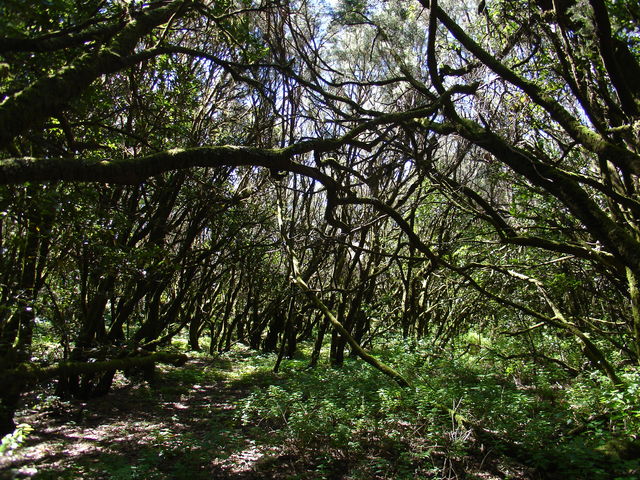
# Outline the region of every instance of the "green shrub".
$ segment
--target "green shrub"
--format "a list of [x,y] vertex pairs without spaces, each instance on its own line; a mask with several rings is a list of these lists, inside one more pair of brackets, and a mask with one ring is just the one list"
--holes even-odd
[[7,455],[21,446],[22,446],[27,437],[33,430],[31,426],[27,424],[19,424],[16,428],[12,433],[5,435],[2,439],[0,443],[0,456]]

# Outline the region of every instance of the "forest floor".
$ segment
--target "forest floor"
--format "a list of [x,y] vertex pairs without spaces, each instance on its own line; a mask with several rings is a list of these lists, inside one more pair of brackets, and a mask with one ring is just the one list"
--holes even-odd
[[[371,445],[350,457],[346,447],[323,456],[313,452],[330,452],[329,437],[314,436],[313,426],[303,449],[298,442],[279,437],[273,424],[241,421],[241,405],[255,392],[264,391],[289,381],[287,376],[271,373],[272,358],[257,362],[244,351],[214,358],[194,354],[182,367],[158,366],[154,382],[118,376],[113,389],[108,395],[85,402],[69,402],[44,394],[28,396],[16,420],[33,428],[22,446],[8,455],[0,456],[0,480],[23,478],[50,479],[221,479],[238,480],[261,479],[441,479],[466,478],[490,480],[542,478],[530,468],[472,444],[469,433],[454,429],[447,434],[450,447],[445,450],[434,448],[425,449],[424,459],[432,466],[413,469],[415,455],[408,463],[401,447],[409,442],[393,442],[371,436]],[[453,439],[467,445],[464,451],[456,453],[451,445],[453,434],[464,438]],[[405,463],[401,470],[396,464],[400,459]],[[407,425],[407,430],[416,431],[415,427]]]
[[261,472],[261,461],[272,456],[278,464],[277,454],[257,445],[233,419],[237,401],[262,382],[277,381],[277,377],[243,371],[243,363],[228,358],[208,359],[197,355],[180,367],[158,366],[154,381],[130,380],[118,374],[113,390],[106,396],[85,402],[66,402],[54,397],[27,398],[25,408],[18,413],[17,422],[29,424],[33,428],[24,445],[8,456],[0,457],[0,478],[79,479],[140,479],[163,478],[196,480],[218,478],[227,479],[284,478],[288,474],[282,469],[284,477],[274,472]]

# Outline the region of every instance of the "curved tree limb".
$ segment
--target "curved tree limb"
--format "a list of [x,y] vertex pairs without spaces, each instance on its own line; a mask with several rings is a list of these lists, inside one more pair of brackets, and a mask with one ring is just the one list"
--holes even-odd
[[[613,143],[587,127],[578,120],[557,101],[547,94],[537,85],[533,82],[525,79],[509,68],[488,52],[472,38],[450,17],[439,6],[433,5],[436,16],[455,38],[479,60],[498,75],[527,94],[534,102],[544,108],[554,120],[560,124],[571,137],[589,151],[605,157],[628,172],[640,175],[640,155]],[[428,0],[420,0],[423,6],[430,9]]]
[[174,0],[167,5],[138,16],[127,23],[110,41],[95,52],[84,53],[69,65],[52,74],[39,79],[24,89],[6,98],[0,105],[0,149],[7,148],[15,137],[41,124],[56,113],[102,75],[120,70],[129,64],[124,59],[133,52],[140,39],[156,27],[165,23],[189,1],[185,0]]
[[281,204],[279,200],[277,211],[277,218],[283,239],[284,248],[289,258],[291,271],[291,280],[303,291],[309,296],[335,330],[342,336],[357,355],[361,359],[392,379],[399,385],[404,388],[411,386],[409,382],[398,372],[367,352],[354,338],[328,307],[308,285],[300,273],[298,261],[293,251],[286,240],[283,224]]

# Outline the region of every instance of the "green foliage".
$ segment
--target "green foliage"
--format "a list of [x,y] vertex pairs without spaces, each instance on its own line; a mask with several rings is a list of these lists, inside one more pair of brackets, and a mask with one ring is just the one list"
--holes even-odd
[[[302,455],[311,457],[319,469],[342,462],[356,475],[374,475],[376,465],[380,468],[388,462],[394,465],[396,475],[401,478],[403,469],[426,472],[438,468],[440,455],[470,461],[473,438],[471,431],[451,418],[442,407],[446,407],[497,434],[506,443],[521,445],[528,453],[525,463],[531,468],[551,474],[605,479],[611,471],[623,478],[637,467],[637,461],[604,455],[596,448],[615,436],[628,435],[637,430],[637,382],[629,375],[630,386],[623,392],[612,389],[603,378],[598,379],[603,389],[599,400],[581,395],[580,379],[567,389],[567,377],[552,365],[545,367],[526,361],[505,359],[492,355],[487,347],[500,345],[476,334],[462,336],[461,348],[432,356],[428,343],[408,344],[401,340],[386,339],[384,351],[377,353],[413,376],[414,390],[402,390],[359,362],[348,361],[339,371],[324,365],[312,371],[303,369],[300,361],[286,363],[283,370],[286,380],[254,392],[243,401],[237,418],[257,435],[267,433],[263,440],[274,445],[288,445]],[[607,422],[587,420],[593,413],[605,410]],[[482,349],[472,351],[463,345],[479,338]],[[508,448],[495,443],[496,452],[509,453]],[[364,457],[377,459],[366,466],[361,462]],[[577,425],[582,429],[578,434],[570,433]]]
[[335,12],[333,12],[334,20],[346,25],[364,22],[369,11],[369,2],[366,0],[342,0],[336,4]]
[[[311,370],[300,369],[304,364],[300,361],[290,361],[285,364],[282,373],[286,380],[254,392],[241,402],[237,419],[256,432],[265,431],[273,444],[287,444],[305,456],[311,456],[318,475],[325,475],[338,465],[349,465],[361,473],[369,471],[374,472],[388,468],[387,472],[399,472],[410,467],[412,457],[405,440],[407,431],[403,422],[407,412],[402,390],[377,372],[355,361],[347,361],[339,371],[326,366]],[[377,463],[366,466],[364,459],[366,452],[376,454]]]
[[4,436],[0,443],[0,456],[8,455],[21,446],[25,441],[27,437],[34,429],[28,424],[24,424],[19,424],[13,432]]
[[[348,358],[339,370],[323,364],[312,370],[306,368],[307,359],[285,360],[278,375],[270,372],[276,356],[253,354],[240,346],[210,362],[200,353],[195,364],[159,370],[157,383],[136,389],[139,401],[169,404],[176,402],[190,406],[188,417],[199,424],[198,430],[174,428],[172,422],[183,423],[184,417],[165,418],[162,423],[141,425],[146,439],[133,452],[122,452],[110,444],[97,462],[89,457],[77,459],[60,479],[107,475],[111,478],[206,478],[210,473],[202,468],[214,457],[227,460],[249,448],[259,456],[254,468],[266,475],[278,466],[278,457],[293,458],[293,470],[284,470],[285,478],[328,479],[347,472],[351,479],[447,478],[476,470],[487,454],[479,452],[474,431],[451,415],[451,411],[495,433],[494,443],[484,443],[492,458],[511,455],[508,444],[516,444],[527,452],[526,458],[518,457],[525,467],[545,475],[595,479],[632,478],[639,467],[630,435],[637,430],[637,375],[631,371],[625,378],[631,386],[619,393],[601,376],[586,376],[570,381],[560,373],[525,360],[506,360],[490,353],[500,342],[478,333],[462,335],[458,347],[435,353],[428,342],[410,342],[389,336],[377,353],[413,379],[414,389],[403,389],[360,361]],[[225,409],[214,403],[188,405],[191,393],[203,388],[224,392]],[[61,413],[72,410],[55,397],[44,398],[36,410]],[[464,342],[479,342],[480,350],[469,350]],[[51,472],[42,470],[40,478],[55,478]]]
[[608,439],[612,435],[624,436],[629,437],[637,434],[640,429],[640,372],[635,368],[630,368],[620,377],[624,384],[621,388],[613,387],[602,374],[594,372],[580,377],[568,388],[568,400],[577,414],[590,418],[589,429],[596,440],[600,441]]
[[[122,166],[124,185],[29,184],[0,188],[0,347],[9,352],[19,343],[27,356],[44,364],[72,356],[93,360],[171,341],[171,335],[190,334],[177,347],[198,347],[206,332],[213,353],[241,342],[296,358],[296,342],[313,340],[319,320],[311,304],[289,286],[290,262],[282,241],[298,252],[305,278],[369,348],[412,380],[413,390],[402,390],[359,362],[347,361],[342,369],[303,370],[301,362],[285,361],[281,376],[271,375],[274,355],[252,356],[233,349],[223,360],[242,365],[224,377],[211,368],[166,371],[166,384],[144,394],[164,398],[187,394],[190,387],[220,381],[262,387],[243,400],[237,420],[271,446],[282,445],[310,459],[317,477],[331,477],[344,466],[356,477],[444,476],[442,459],[472,461],[474,433],[458,414],[530,452],[527,466],[556,474],[605,476],[612,441],[640,432],[640,374],[626,365],[639,363],[626,269],[637,271],[637,134],[636,109],[624,104],[624,89],[637,102],[633,57],[638,58],[638,6],[627,1],[607,0],[614,60],[628,79],[614,82],[604,42],[598,40],[589,1],[557,2],[555,14],[549,2],[493,1],[475,13],[462,3],[441,3],[461,31],[456,32],[442,14],[434,31],[428,27],[429,11],[419,2],[344,0],[333,2],[331,21],[313,12],[323,2],[257,2],[250,0],[187,2],[151,30],[140,27],[166,2],[45,0],[0,2],[0,36],[3,40],[0,86],[5,126],[20,124],[3,147],[2,158],[29,156],[37,160],[7,162],[7,181],[21,171],[49,179],[48,161],[100,160],[90,168]],[[165,173],[138,183],[135,159],[171,149],[222,145],[257,146],[235,167]],[[159,428],[138,470],[115,455],[106,471],[115,478],[164,476],[160,456],[177,462],[171,446],[193,453],[196,440]],[[279,231],[274,222],[274,184],[254,166],[270,167],[273,158],[302,173],[277,184],[288,226]],[[132,29],[130,57],[107,67],[92,65],[96,55]],[[211,413],[211,443],[221,448],[233,428],[210,408],[198,406],[197,415]],[[622,389],[592,371],[605,363],[594,359],[595,348],[625,382]],[[69,95],[59,106],[48,92],[58,82]],[[68,379],[70,393],[90,384],[89,378]],[[301,140],[294,157],[279,156]],[[618,464],[611,471],[628,472],[636,467]],[[336,230],[332,218],[347,225],[339,235]],[[343,345],[333,336],[333,356]]]

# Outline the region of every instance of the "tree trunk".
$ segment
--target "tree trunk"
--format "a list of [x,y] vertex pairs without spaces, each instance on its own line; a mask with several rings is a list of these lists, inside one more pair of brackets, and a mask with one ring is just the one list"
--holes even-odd
[[633,340],[633,350],[636,356],[636,364],[640,363],[640,291],[638,287],[638,275],[628,267],[626,270],[629,289],[629,295],[631,307]]
[[320,357],[321,349],[323,344],[326,331],[328,325],[328,321],[322,316],[318,321],[318,331],[314,347],[309,364],[309,368],[315,368],[317,365]]
[[309,287],[299,275],[294,276],[295,283],[299,285],[312,299],[322,312],[325,317],[340,334],[344,336],[349,344],[356,352],[359,357],[395,381],[403,388],[410,387],[409,382],[396,371],[366,352],[353,338],[336,317]]

